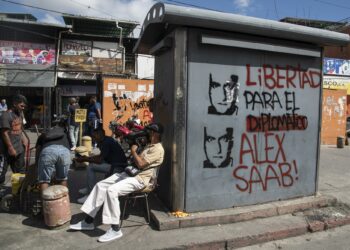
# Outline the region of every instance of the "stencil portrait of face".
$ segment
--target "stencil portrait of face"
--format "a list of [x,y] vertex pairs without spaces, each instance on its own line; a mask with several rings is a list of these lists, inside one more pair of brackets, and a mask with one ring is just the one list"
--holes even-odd
[[220,83],[213,80],[211,73],[209,76],[209,99],[211,104],[208,108],[208,114],[225,115],[231,115],[238,112],[238,108],[236,104],[238,103],[238,96],[239,90],[238,75],[231,75],[229,80],[224,83]]
[[218,132],[213,131],[209,133],[206,127],[204,127],[204,151],[206,156],[206,160],[202,163],[204,168],[221,168],[228,167],[232,162],[231,152],[233,147],[233,128],[226,128],[226,131],[222,131]]

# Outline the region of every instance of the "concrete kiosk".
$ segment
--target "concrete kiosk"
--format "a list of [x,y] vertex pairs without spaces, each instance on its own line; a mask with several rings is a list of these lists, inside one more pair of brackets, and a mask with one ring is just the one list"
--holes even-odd
[[324,30],[238,15],[193,8],[158,3],[151,8],[144,22],[139,40],[135,48],[136,53],[155,55],[155,119],[165,125],[163,142],[166,152],[165,161],[159,176],[159,196],[171,210],[180,210],[191,212],[219,209],[293,198],[314,195],[317,189],[320,134],[322,82],[322,46],[327,45],[343,46],[349,43],[349,35]]

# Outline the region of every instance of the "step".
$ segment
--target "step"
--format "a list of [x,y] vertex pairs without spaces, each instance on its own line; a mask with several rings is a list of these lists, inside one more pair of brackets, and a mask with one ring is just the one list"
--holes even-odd
[[126,233],[124,240],[113,246],[122,249],[186,249],[232,249],[254,245],[264,243],[270,241],[283,239],[298,236],[328,229],[348,224],[350,224],[350,207],[340,203],[333,206],[318,208],[311,208],[303,212],[299,212],[291,214],[287,214],[264,218],[259,218],[247,221],[243,221],[230,224],[181,228],[170,230],[158,231],[154,230],[136,229],[134,230],[143,230],[142,237],[135,238],[131,232]]
[[151,215],[158,230],[162,231],[165,230],[171,230],[181,228],[205,226],[234,223],[251,220],[259,218],[264,218],[304,211],[311,208],[317,208],[329,206],[336,203],[337,201],[335,197],[324,195],[318,195],[316,196],[306,197],[282,201],[272,202],[265,204],[231,208],[204,212],[192,213],[187,217],[178,218],[173,216],[162,204],[160,201],[155,202],[158,206],[154,209],[151,210]]

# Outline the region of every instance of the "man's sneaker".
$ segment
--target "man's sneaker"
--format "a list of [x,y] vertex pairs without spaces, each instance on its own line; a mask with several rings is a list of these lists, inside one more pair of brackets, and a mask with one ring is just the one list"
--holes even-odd
[[70,227],[70,229],[74,230],[87,231],[93,230],[95,229],[94,224],[95,223],[88,223],[84,221],[86,220],[83,220],[75,224],[71,224]]
[[79,194],[83,195],[87,195],[89,191],[88,188],[83,188],[78,190]]
[[116,231],[111,227],[110,229],[106,231],[106,233],[98,238],[98,241],[101,242],[108,242],[122,237],[123,235],[121,230]]
[[77,148],[74,146],[69,150],[73,151]]
[[80,204],[82,204],[87,200],[88,196],[89,195],[86,195],[82,197],[78,199],[77,198],[77,202]]

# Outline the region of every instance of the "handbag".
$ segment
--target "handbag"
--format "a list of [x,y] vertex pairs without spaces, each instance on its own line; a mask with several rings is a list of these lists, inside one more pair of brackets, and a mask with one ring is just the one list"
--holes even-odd
[[131,177],[133,177],[140,173],[141,171],[140,169],[134,166],[128,165],[130,166],[125,167],[124,172],[125,172]]

